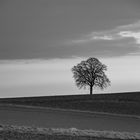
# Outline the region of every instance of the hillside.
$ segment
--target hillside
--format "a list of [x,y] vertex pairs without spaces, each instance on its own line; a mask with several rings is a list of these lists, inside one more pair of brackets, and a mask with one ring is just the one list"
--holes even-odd
[[89,95],[75,95],[55,96],[46,96],[34,97],[30,97],[10,98],[6,98],[0,99],[0,103],[3,104],[12,104],[29,105],[36,106],[49,107],[58,108],[69,109],[82,110],[89,111],[104,112],[121,114],[138,115],[140,115],[140,92],[124,92],[126,93],[122,93],[104,94],[95,94],[91,96]]

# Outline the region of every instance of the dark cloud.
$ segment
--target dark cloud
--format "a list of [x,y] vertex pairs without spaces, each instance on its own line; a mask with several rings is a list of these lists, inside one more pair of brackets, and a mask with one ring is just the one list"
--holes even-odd
[[109,40],[95,41],[91,41],[83,43],[72,45],[74,46],[70,46],[66,48],[65,49],[65,53],[63,54],[66,54],[70,56],[70,54],[73,54],[73,56],[83,56],[87,57],[91,56],[106,57],[120,56],[129,55],[127,54],[134,52],[132,53],[140,52],[140,49],[138,44],[136,44],[134,39],[132,38],[124,38],[126,39],[114,40]]
[[[56,58],[68,58],[76,56],[81,57],[97,56],[100,57],[109,57],[118,56],[129,55],[127,54],[132,53],[139,52],[140,50],[138,44],[136,44],[134,39],[132,38],[123,38],[125,39],[115,40],[107,40],[97,41],[93,41],[77,44],[72,44],[74,43],[68,44],[59,44],[48,46],[44,45],[40,45],[39,42],[43,43],[42,42],[44,41],[33,41],[32,46],[33,44],[34,48],[33,47],[28,45],[28,43],[24,43],[24,44],[25,47],[20,46],[20,41],[19,44],[12,44],[12,42],[10,47],[8,46],[0,47],[0,55],[1,59],[20,59],[45,58],[49,59]],[[12,48],[13,45],[17,45],[13,47]]]
[[104,56],[111,56],[106,52],[111,52],[110,55],[123,55],[129,52],[134,52],[138,49],[137,46],[132,47],[127,47],[127,50],[125,50],[125,45],[120,47],[111,47],[113,46],[117,46],[117,44],[107,42],[99,43],[100,44],[93,43],[89,43],[81,45],[75,44],[63,44],[67,40],[72,40],[76,39],[80,36],[95,31],[109,30],[117,26],[129,24],[136,20],[136,19],[140,19],[140,9],[136,7],[137,3],[127,0],[119,0],[115,1],[109,0],[104,1],[100,0],[58,0],[21,0],[1,0],[0,3],[1,8],[0,9],[0,59],[15,59],[38,58],[51,58],[79,56],[85,56],[97,54],[101,54]]

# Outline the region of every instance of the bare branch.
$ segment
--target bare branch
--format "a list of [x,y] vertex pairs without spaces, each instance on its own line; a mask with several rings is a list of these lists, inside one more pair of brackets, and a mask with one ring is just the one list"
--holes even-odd
[[109,80],[105,74],[105,73],[103,72],[107,70],[107,66],[103,64],[96,58],[90,58],[85,61],[83,61],[72,68],[72,71],[74,75],[73,76],[75,80],[77,86],[80,88],[84,87],[85,88],[87,86],[94,87],[92,86],[97,87],[98,87],[102,89],[103,89],[110,85],[110,81]]

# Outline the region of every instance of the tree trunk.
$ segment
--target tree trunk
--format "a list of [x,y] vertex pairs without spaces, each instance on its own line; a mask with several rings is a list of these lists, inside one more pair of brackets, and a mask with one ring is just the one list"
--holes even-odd
[[90,95],[92,95],[93,91],[93,86],[91,84],[90,89]]

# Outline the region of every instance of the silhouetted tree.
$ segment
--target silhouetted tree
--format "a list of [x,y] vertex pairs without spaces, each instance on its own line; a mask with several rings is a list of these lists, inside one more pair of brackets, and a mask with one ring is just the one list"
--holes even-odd
[[82,62],[76,65],[78,66],[74,66],[72,69],[72,71],[74,75],[73,76],[75,80],[77,87],[81,88],[84,87],[89,86],[90,88],[90,95],[92,95],[93,89],[95,87],[100,87],[98,88],[102,89],[106,88],[109,84],[110,86],[110,81],[105,74],[105,72],[103,71],[107,70],[107,66],[103,64],[96,58],[90,58],[85,61],[80,61]]

